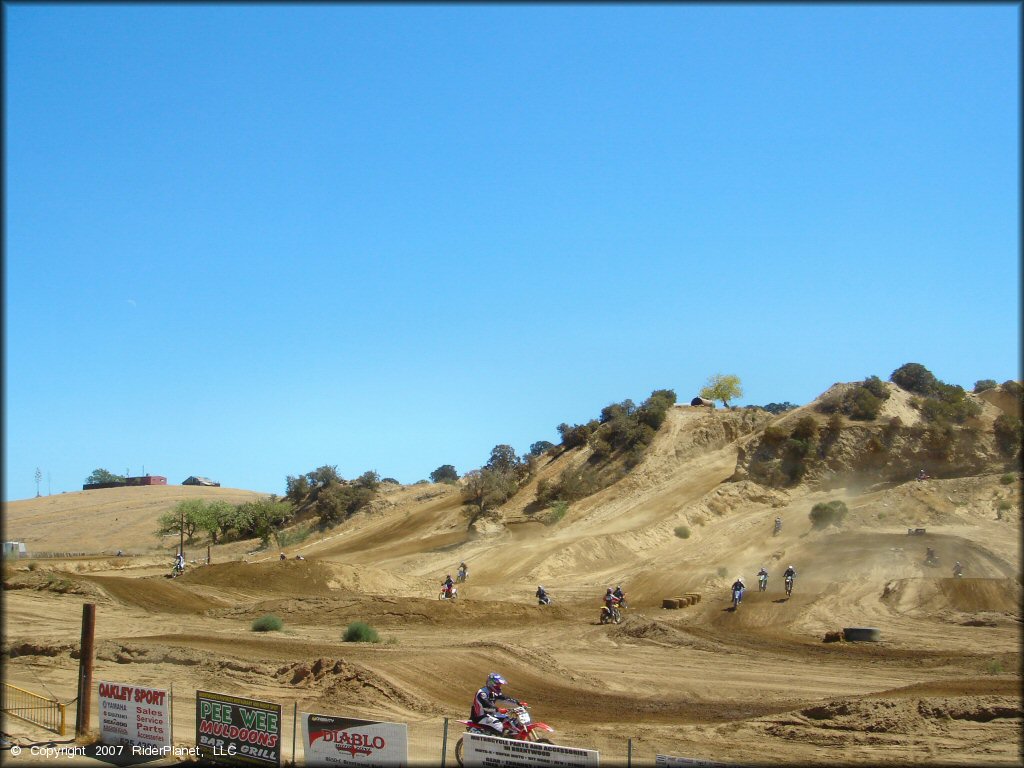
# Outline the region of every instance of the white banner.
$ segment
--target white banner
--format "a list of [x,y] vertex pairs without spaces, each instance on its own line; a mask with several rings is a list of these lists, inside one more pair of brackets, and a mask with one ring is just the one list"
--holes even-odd
[[406,724],[373,721],[316,714],[300,713],[305,757],[304,763],[308,768],[331,766],[360,766],[364,768],[403,768],[408,765],[408,740]]
[[671,756],[656,754],[655,764],[656,768],[727,768],[738,765],[702,759]]
[[167,691],[145,687],[107,682],[98,682],[100,739],[103,744],[134,745],[171,749],[171,727],[169,713],[169,695]]
[[598,751],[519,740],[508,739],[467,732],[464,736],[464,764],[468,768],[500,766],[526,766],[548,768],[562,768],[570,766],[576,768],[597,768],[599,764],[599,755]]

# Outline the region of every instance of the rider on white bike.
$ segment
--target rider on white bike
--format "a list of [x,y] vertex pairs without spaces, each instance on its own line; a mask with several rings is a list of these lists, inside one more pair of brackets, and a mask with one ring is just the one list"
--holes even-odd
[[768,572],[763,565],[758,572],[757,575],[760,590],[762,591],[766,588],[768,576]]
[[502,685],[507,684],[506,680],[498,673],[493,672],[488,675],[485,686],[478,690],[474,699],[469,719],[477,724],[494,730],[496,735],[501,736],[507,731],[511,732],[513,727],[509,721],[508,714],[496,705],[499,700],[504,700],[519,704],[517,700],[502,693]]

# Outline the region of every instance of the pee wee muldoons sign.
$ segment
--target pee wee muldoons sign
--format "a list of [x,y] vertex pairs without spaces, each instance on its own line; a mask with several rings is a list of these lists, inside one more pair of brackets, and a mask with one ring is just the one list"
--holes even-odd
[[403,768],[408,765],[408,748],[407,725],[403,724],[338,717],[327,715],[301,713],[305,765],[311,768],[322,768],[330,766],[359,766],[363,768]]
[[281,766],[281,705],[218,693],[196,691],[196,744],[200,757],[207,761],[228,765],[255,766]]

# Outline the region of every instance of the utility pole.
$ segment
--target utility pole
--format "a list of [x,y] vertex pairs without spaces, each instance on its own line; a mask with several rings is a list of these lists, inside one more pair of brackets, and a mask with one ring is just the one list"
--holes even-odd
[[79,674],[76,719],[76,735],[80,737],[86,735],[90,725],[92,685],[95,651],[94,641],[96,604],[86,603],[83,607],[81,635]]
[[35,480],[37,487],[37,491],[36,498],[40,497],[40,492],[39,487],[42,477],[41,469],[37,467],[35,471]]

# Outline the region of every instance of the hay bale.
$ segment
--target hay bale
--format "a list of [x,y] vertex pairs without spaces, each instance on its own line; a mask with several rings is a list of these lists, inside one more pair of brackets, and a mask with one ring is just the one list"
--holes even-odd
[[691,601],[689,597],[679,597],[675,599],[678,601],[678,607],[683,608],[687,607],[691,605]]
[[687,597],[691,598],[691,603],[694,604],[699,603],[701,599],[701,595],[698,593],[686,593]]
[[667,599],[663,599],[662,607],[666,609],[675,609],[679,607],[679,603],[677,599],[671,598]]
[[832,631],[826,632],[822,642],[828,643],[841,641],[843,638],[843,633],[840,631]]
[[715,408],[714,401],[703,398],[698,396],[693,398],[690,403],[691,406],[700,407],[706,407]]

